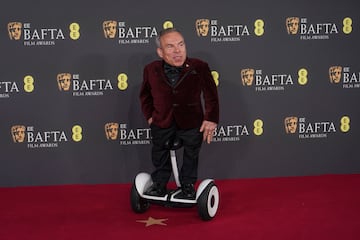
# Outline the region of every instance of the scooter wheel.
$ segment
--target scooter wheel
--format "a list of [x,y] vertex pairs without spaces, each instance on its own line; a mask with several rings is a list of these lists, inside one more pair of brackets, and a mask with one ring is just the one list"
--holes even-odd
[[219,202],[219,192],[217,187],[214,182],[210,182],[206,187],[199,197],[197,201],[198,207],[198,212],[202,220],[206,221],[210,220],[215,217],[218,208]]
[[150,205],[149,202],[148,202],[140,196],[136,188],[135,184],[134,183],[131,189],[130,199],[132,210],[136,213],[143,213],[147,211]]

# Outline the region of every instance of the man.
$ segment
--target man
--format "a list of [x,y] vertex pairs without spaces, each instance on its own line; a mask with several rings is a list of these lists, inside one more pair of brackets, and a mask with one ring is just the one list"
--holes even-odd
[[[172,172],[169,149],[165,146],[167,141],[173,141],[176,137],[182,141],[184,149],[182,166],[179,175],[183,197],[193,199],[195,195],[194,183],[197,179],[197,169],[200,149],[203,141],[210,143],[219,120],[219,107],[217,89],[207,63],[197,59],[187,57],[185,42],[181,33],[173,27],[161,31],[156,40],[158,56],[162,59],[153,62],[144,67],[143,83],[141,87],[140,96],[142,111],[151,129],[152,137],[152,161],[155,169],[151,175],[154,184],[147,190],[145,194],[156,196],[165,196],[167,192],[166,187]],[[202,106],[201,95],[203,98],[204,106]]]

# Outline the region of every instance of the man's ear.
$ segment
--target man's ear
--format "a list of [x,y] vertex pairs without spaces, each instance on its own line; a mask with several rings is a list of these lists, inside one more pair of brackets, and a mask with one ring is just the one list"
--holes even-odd
[[161,48],[157,48],[157,53],[160,58],[163,58],[163,52]]

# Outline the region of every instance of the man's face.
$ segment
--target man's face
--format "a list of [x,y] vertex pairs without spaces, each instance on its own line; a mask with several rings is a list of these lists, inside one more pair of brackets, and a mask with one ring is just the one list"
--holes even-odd
[[334,66],[329,69],[329,73],[330,81],[333,83],[339,83],[341,79],[342,68],[339,66]]
[[243,85],[246,86],[251,86],[253,81],[254,75],[254,70],[250,69],[245,69],[244,71],[243,69],[242,76]]
[[297,34],[298,29],[299,25],[299,19],[297,18],[290,18],[288,19],[287,20],[287,29],[289,34]]
[[288,133],[295,133],[297,128],[297,118],[295,117],[289,117],[291,118],[287,118],[285,121],[286,126],[285,126],[287,134]]
[[104,33],[106,38],[114,38],[116,33],[116,22],[112,21],[111,21],[104,23]]
[[18,126],[20,127],[15,127],[13,130],[13,138],[14,142],[23,142],[25,137],[25,129],[26,128]]
[[183,65],[186,59],[186,48],[184,40],[181,34],[177,32],[171,32],[164,35],[160,38],[160,48],[157,48],[157,52],[160,58],[162,58],[164,61],[173,66],[179,67]]
[[21,23],[11,23],[8,28],[9,34],[10,34],[10,38],[15,40],[19,40],[21,36]]
[[207,36],[209,28],[209,20],[205,19],[201,19],[203,20],[198,20],[197,23],[197,30],[198,36]]
[[60,89],[61,90],[68,91],[70,89],[71,79],[71,75],[69,74],[63,74],[59,76],[58,77],[58,82]]

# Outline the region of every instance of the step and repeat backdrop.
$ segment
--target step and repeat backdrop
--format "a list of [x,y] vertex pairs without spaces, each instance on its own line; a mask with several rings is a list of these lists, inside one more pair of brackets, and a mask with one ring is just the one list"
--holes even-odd
[[[349,173],[360,173],[358,142],[360,135],[360,113],[359,109],[360,91],[360,25],[359,4],[356,0],[300,1],[267,0],[222,1],[123,1],[105,0],[92,3],[88,1],[4,1],[0,3],[0,51],[1,55],[0,94],[0,186],[125,183],[132,182],[138,171],[152,171],[150,156],[151,133],[140,110],[139,93],[143,69],[146,64],[157,59],[155,37],[164,28],[175,27],[182,31],[187,45],[188,55],[208,62],[219,91],[221,113],[219,125],[212,143],[203,145],[199,169],[200,178],[228,179]],[[179,150],[179,162],[182,154]]]

